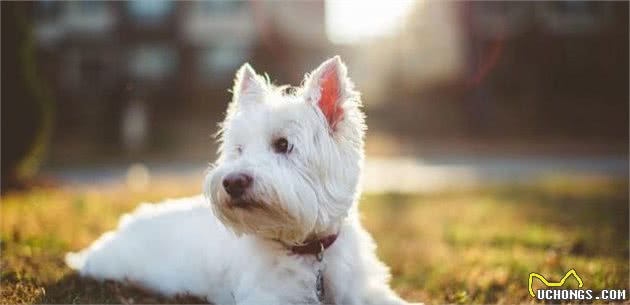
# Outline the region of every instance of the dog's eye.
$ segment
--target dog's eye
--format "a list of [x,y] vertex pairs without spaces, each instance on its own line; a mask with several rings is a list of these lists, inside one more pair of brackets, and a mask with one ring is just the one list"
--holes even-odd
[[285,154],[291,152],[292,148],[292,145],[290,145],[287,139],[283,137],[275,140],[272,144],[273,148],[276,153],[280,153]]
[[241,147],[240,145],[236,147],[236,150],[239,155],[242,154],[243,148],[242,150],[242,145]]

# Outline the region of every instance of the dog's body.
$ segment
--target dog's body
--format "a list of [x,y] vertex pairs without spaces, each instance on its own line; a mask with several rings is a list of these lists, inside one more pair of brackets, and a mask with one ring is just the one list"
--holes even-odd
[[[360,224],[357,210],[358,188],[363,158],[363,142],[364,126],[359,97],[346,75],[346,68],[336,56],[325,62],[308,77],[303,87],[290,95],[269,85],[246,64],[239,71],[234,89],[234,97],[222,128],[220,157],[207,176],[203,196],[175,200],[153,205],[142,205],[134,212],[123,217],[116,231],[107,233],[85,250],[67,257],[68,264],[84,275],[102,279],[126,280],[169,295],[187,293],[204,297],[215,304],[406,304],[389,288],[389,269],[376,257],[374,241]],[[305,245],[316,245],[314,251]]]
[[72,261],[83,257],[69,257],[69,262],[80,267],[82,275],[105,279],[127,280],[168,295],[187,293],[204,297],[216,304],[318,304],[316,289],[317,274],[321,264],[325,264],[324,272],[325,294],[324,303],[335,304],[399,304],[403,303],[387,288],[388,271],[374,254],[374,245],[368,234],[363,230],[355,217],[350,217],[342,227],[337,240],[325,253],[322,263],[311,255],[295,255],[280,243],[247,235],[237,238],[215,216],[202,196],[165,202],[157,205],[144,204],[129,216],[123,218],[117,232],[104,235],[92,245],[87,262]]

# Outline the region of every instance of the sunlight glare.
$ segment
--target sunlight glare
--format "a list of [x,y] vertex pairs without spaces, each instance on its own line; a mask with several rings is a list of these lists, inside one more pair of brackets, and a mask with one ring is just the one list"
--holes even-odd
[[326,31],[328,39],[332,42],[341,44],[350,43],[355,43],[367,39],[382,36],[392,35],[398,31],[403,24],[406,16],[414,5],[421,0],[393,0],[389,1],[381,0],[326,0]]

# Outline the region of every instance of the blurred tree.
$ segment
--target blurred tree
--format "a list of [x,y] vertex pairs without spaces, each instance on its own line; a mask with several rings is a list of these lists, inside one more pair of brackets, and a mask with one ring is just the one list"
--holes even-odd
[[1,75],[2,79],[1,143],[1,186],[3,192],[10,188],[24,187],[36,174],[47,147],[49,136],[52,128],[54,111],[53,102],[44,83],[39,77],[36,64],[36,54],[29,16],[32,3],[22,2],[1,2],[1,31],[2,53],[1,58],[2,64]]

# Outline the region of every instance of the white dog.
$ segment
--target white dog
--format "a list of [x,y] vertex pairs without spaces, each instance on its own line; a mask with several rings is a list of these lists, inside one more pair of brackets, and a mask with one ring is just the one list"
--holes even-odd
[[357,208],[360,178],[363,159],[364,118],[359,94],[354,90],[345,66],[337,56],[326,61],[306,78],[303,86],[289,93],[286,87],[273,87],[247,64],[238,71],[227,116],[222,125],[220,155],[214,167],[209,170],[204,187],[204,196],[175,200],[157,204],[144,204],[130,214],[123,216],[117,230],[106,233],[85,250],[67,255],[66,262],[83,275],[101,279],[127,280],[167,295],[186,293],[203,297],[216,304],[407,304],[389,288],[389,269],[376,257],[374,241],[360,224]]

